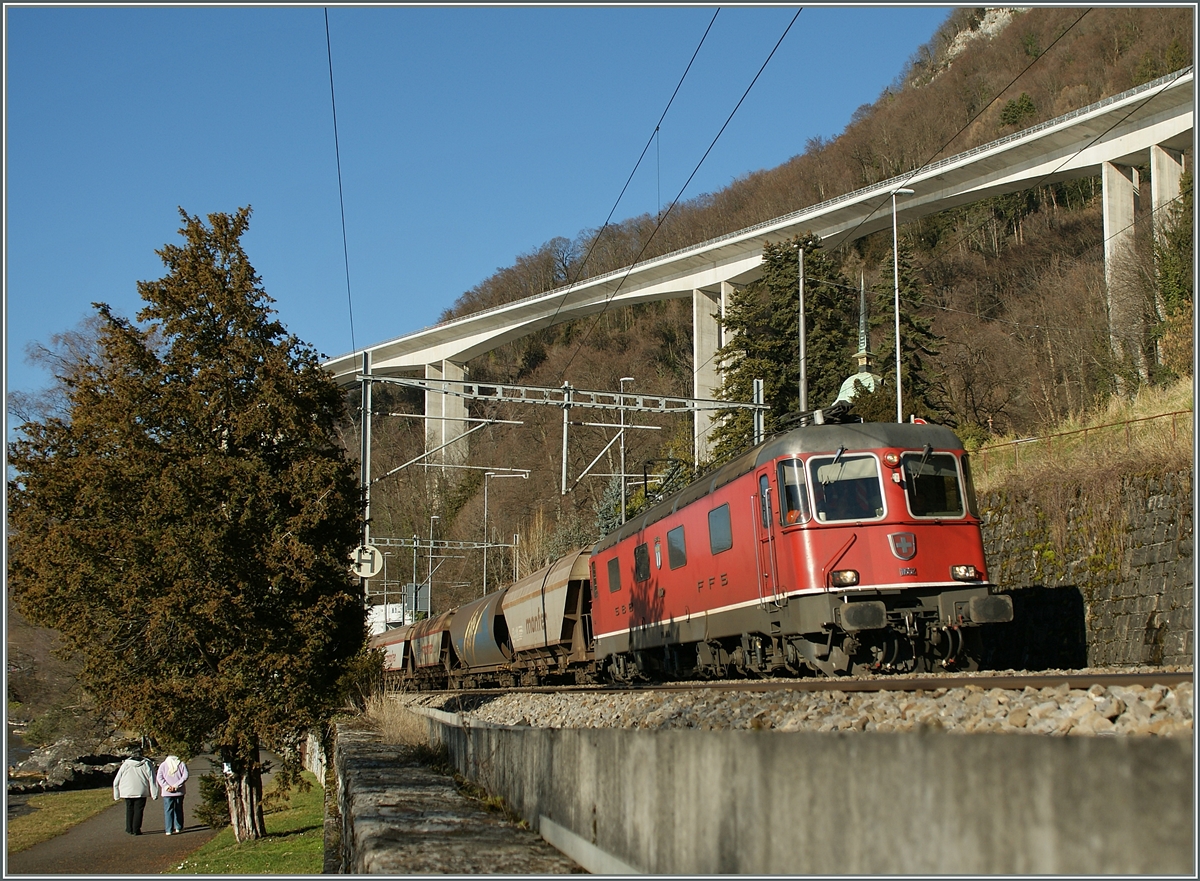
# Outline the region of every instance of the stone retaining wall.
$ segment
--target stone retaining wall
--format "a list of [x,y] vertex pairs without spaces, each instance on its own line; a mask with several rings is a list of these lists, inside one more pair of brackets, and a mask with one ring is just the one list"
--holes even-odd
[[1192,665],[1194,649],[1193,473],[1178,472],[1156,477],[1124,478],[1109,501],[1098,501],[1079,491],[1041,507],[1028,498],[1013,498],[997,493],[982,498],[984,544],[991,578],[1014,596],[1014,622],[987,628],[987,666],[1030,670],[1089,666]]
[[505,800],[550,842],[590,871],[608,874],[935,874],[1190,874],[1194,872],[1193,743],[1185,738],[1062,738],[993,734],[854,734],[758,731],[556,729],[483,725],[461,716],[426,709],[432,739],[444,743],[459,772]]

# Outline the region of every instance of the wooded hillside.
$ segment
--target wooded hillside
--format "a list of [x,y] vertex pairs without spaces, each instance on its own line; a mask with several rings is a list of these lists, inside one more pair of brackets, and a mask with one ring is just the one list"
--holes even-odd
[[[1134,87],[1192,64],[1193,8],[1066,8],[1011,10],[958,9],[873,104],[857,108],[838,138],[812,140],[785,165],[748,174],[724,189],[676,205],[661,224],[648,214],[554,239],[532,249],[460,297],[444,315],[445,320],[535,294],[719,236],[923,166]],[[911,255],[916,296],[906,303],[939,340],[936,362],[929,365],[945,392],[943,420],[977,442],[992,432],[1029,432],[1103,401],[1124,379],[1127,390],[1191,373],[1191,274],[1191,154],[1173,252],[1155,256],[1147,230],[1137,264],[1125,268],[1125,281],[1147,301],[1147,366],[1144,377],[1111,356],[1106,319],[1099,178],[1046,186],[935,215],[901,228],[902,249]],[[624,309],[554,327],[502,347],[468,364],[472,379],[615,390],[621,376],[635,377],[626,390],[691,395],[691,303],[673,301]],[[551,407],[501,408],[471,404],[472,414],[524,421],[522,426],[495,426],[473,436],[470,464],[484,468],[532,468],[529,480],[490,480],[488,520],[495,541],[507,543],[519,532],[523,573],[570,546],[592,541],[616,497],[611,477],[585,477],[566,497],[559,494],[563,413]],[[427,537],[435,514],[437,538],[483,540],[483,471],[425,469],[417,465],[380,484],[373,501],[372,534]],[[665,459],[690,459],[692,430],[684,417],[636,419],[662,428],[627,432],[627,473],[663,471]],[[891,231],[830,253],[853,288],[845,291],[845,313],[856,323],[859,279],[869,288],[891,283]],[[419,455],[424,443],[422,422],[387,416],[374,428],[376,475]],[[465,558],[444,560],[434,579],[434,611],[480,595],[480,552],[468,552]],[[611,429],[580,427],[572,428],[568,467],[571,483],[614,435]],[[381,389],[390,412],[421,413],[419,397]],[[513,571],[510,552],[499,548],[488,558],[493,579]],[[606,476],[620,469],[615,444],[592,470]],[[398,582],[413,577],[411,558],[392,559]],[[836,370],[852,373],[851,347]],[[574,419],[615,422],[617,417],[578,416]],[[415,576],[424,580],[427,561],[419,559]],[[887,326],[872,337],[878,349]]]

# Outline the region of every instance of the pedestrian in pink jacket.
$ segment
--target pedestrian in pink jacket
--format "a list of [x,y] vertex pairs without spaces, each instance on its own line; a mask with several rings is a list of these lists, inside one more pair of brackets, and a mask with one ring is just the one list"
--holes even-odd
[[167,835],[183,832],[183,802],[185,790],[185,783],[189,775],[187,766],[178,756],[168,755],[157,769],[157,782],[163,798],[164,814],[164,824]]

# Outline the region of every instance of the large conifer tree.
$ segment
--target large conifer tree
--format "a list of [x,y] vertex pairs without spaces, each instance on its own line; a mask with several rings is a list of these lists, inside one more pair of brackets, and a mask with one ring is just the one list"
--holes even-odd
[[146,305],[132,324],[98,303],[98,346],[82,352],[57,378],[67,400],[64,414],[24,423],[20,438],[9,445],[9,592],[29,619],[58,630],[85,660],[80,680],[126,727],[193,755],[210,747],[224,763],[231,817],[238,840],[263,835],[260,748],[270,748],[285,758],[282,779],[295,779],[294,749],[300,736],[327,720],[342,699],[339,681],[364,642],[364,604],[348,574],[348,554],[360,536],[359,499],[353,468],[334,441],[334,423],[343,416],[343,400],[312,348],[286,333],[240,243],[251,216],[247,207],[232,215],[210,214],[208,224],[181,211],[184,243],[158,250],[168,272],[161,280],[137,283]]
[[[768,244],[763,251],[762,276],[730,297],[723,324],[727,341],[717,354],[724,377],[718,399],[745,402],[752,400],[753,380],[764,380],[764,402],[771,407],[763,422],[770,433],[781,417],[799,410],[798,248],[804,248],[808,410],[831,406],[844,378],[852,369],[849,357],[854,350],[857,307],[856,291],[845,278],[839,262],[821,247],[820,237],[810,233],[788,241]],[[713,430],[714,462],[724,461],[750,445],[752,437],[752,413],[747,409],[718,412],[723,421]]]

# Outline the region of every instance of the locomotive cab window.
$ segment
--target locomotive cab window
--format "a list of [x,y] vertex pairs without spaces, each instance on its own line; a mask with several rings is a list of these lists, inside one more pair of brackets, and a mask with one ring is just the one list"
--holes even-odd
[[729,550],[732,546],[732,534],[729,505],[727,503],[709,512],[708,516],[710,539],[710,550],[714,554]]
[[963,494],[959,479],[955,456],[948,453],[933,453],[929,448],[924,451],[904,453],[902,457],[907,502],[911,515],[919,517],[962,517],[964,513]]
[[608,561],[608,579],[610,592],[616,592],[621,590],[620,567],[619,557],[615,556]]
[[871,455],[846,455],[842,450],[835,455],[814,457],[808,461],[812,487],[813,505],[817,519],[822,522],[875,520],[884,517],[884,508],[878,461]]
[[634,556],[635,568],[634,572],[635,582],[644,582],[650,579],[650,561],[648,545],[644,543],[635,547],[634,552]]
[[687,560],[685,539],[683,526],[679,526],[667,532],[668,554],[668,561],[671,569],[677,569],[686,565]]
[[803,463],[798,460],[789,460],[780,463],[778,467],[778,482],[781,489],[781,520],[786,525],[807,522],[811,517],[807,486],[805,485]]

